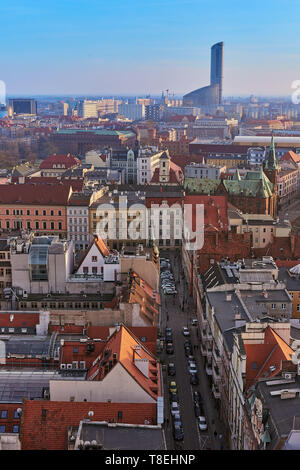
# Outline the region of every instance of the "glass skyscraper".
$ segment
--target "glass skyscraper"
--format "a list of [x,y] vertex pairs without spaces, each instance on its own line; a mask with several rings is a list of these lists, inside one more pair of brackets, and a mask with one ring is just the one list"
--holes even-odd
[[223,73],[223,57],[224,43],[220,42],[215,44],[211,48],[211,70],[210,85],[195,90],[183,96],[183,105],[188,106],[197,106],[206,112],[214,112],[218,106],[222,105]]
[[211,48],[211,76],[210,74],[211,79],[210,81],[211,85],[219,84],[219,104],[222,105],[222,98],[223,66],[223,59],[224,45],[223,41],[215,44]]

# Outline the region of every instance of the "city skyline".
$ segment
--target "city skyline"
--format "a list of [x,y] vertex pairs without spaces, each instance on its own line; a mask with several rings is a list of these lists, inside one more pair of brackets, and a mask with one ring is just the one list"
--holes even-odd
[[2,69],[0,79],[5,81],[8,95],[80,95],[107,95],[158,94],[167,89],[176,95],[182,95],[193,89],[200,88],[209,82],[210,45],[223,41],[225,46],[223,93],[225,97],[252,94],[289,96],[292,92],[291,83],[300,78],[299,47],[293,33],[298,24],[294,11],[297,5],[295,0],[288,1],[283,12],[282,3],[266,1],[262,4],[256,0],[248,7],[241,7],[235,0],[230,11],[222,1],[216,1],[214,10],[207,1],[184,0],[171,2],[154,0],[141,5],[134,0],[125,5],[120,0],[114,0],[108,5],[102,2],[76,0],[76,8],[69,8],[75,4],[69,0],[46,2],[39,6],[32,0],[25,3],[18,0],[13,4],[0,7],[2,21],[0,37],[6,46],[2,52]]

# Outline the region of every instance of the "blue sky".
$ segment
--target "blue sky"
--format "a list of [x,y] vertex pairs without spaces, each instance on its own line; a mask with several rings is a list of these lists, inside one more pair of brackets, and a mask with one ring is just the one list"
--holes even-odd
[[1,1],[0,8],[0,24],[1,56],[0,79],[5,81],[8,94],[156,94],[166,89],[177,94],[182,94],[209,83],[210,61],[210,46],[216,42],[224,41],[224,95],[257,94],[290,94],[292,80],[300,80],[299,0],[253,0],[249,2],[217,0],[24,0]]

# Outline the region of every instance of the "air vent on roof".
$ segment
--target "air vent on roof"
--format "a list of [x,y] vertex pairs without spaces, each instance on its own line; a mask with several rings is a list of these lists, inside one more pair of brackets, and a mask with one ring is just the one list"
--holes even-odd
[[60,369],[62,370],[67,368],[66,364],[62,363],[61,365],[60,363]]

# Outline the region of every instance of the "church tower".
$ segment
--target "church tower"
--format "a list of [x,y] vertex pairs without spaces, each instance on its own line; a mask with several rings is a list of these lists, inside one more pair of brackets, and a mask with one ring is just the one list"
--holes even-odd
[[159,176],[159,182],[161,183],[165,182],[169,182],[170,176],[170,163],[171,165],[170,157],[168,153],[168,150],[165,150],[160,157]]
[[272,132],[272,136],[270,146],[266,153],[264,165],[264,170],[263,168],[265,174],[273,185],[273,195],[270,201],[269,214],[276,218],[277,214],[277,202],[278,196],[277,185],[278,167],[275,150],[274,136]]

